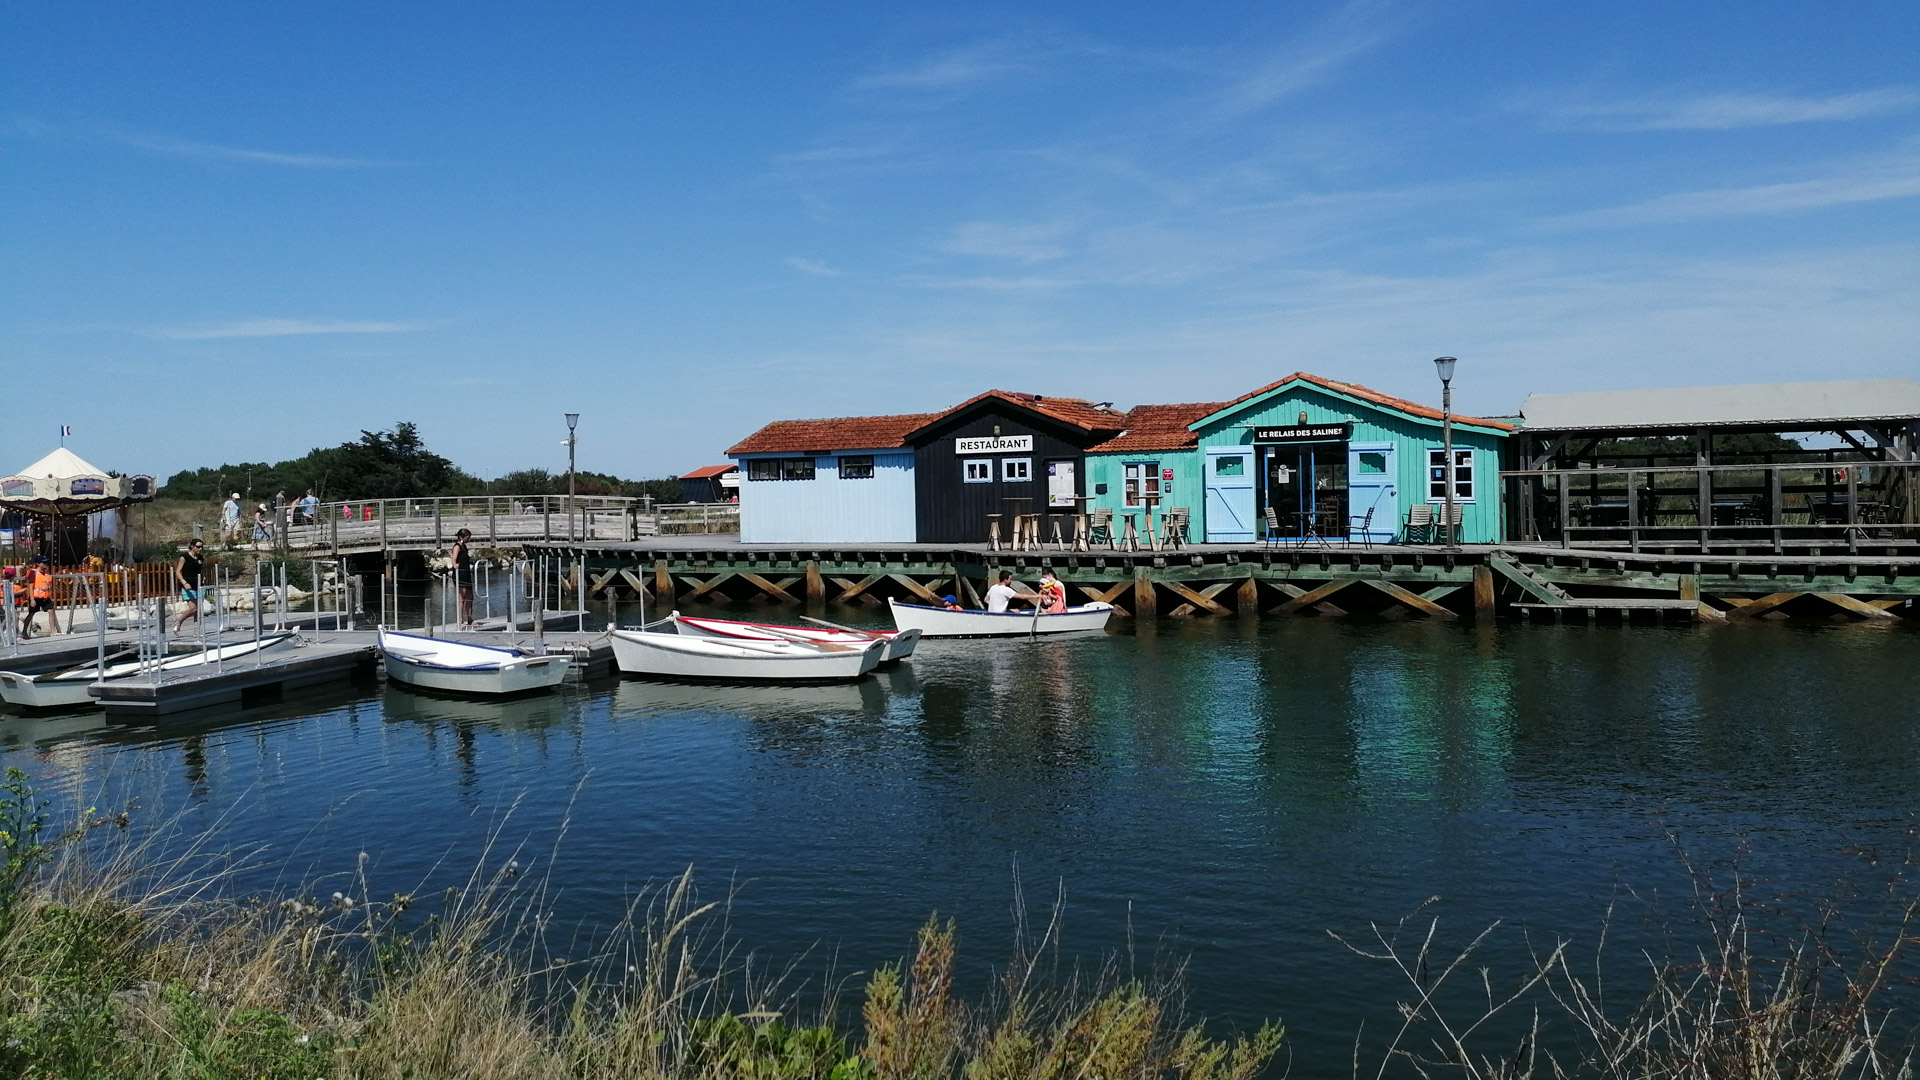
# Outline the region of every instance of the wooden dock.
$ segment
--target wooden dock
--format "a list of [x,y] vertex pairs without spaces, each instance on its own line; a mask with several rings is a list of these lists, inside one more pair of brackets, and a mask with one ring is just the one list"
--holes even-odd
[[1071,601],[1106,600],[1125,616],[1364,615],[1390,618],[1535,617],[1539,611],[1709,620],[1767,617],[1836,617],[1876,621],[1920,617],[1920,558],[1858,555],[1846,552],[1744,556],[1648,553],[1518,545],[1468,546],[1454,552],[1428,545],[1194,545],[1165,551],[994,550],[985,546],[911,545],[809,547],[741,544],[709,538],[701,547],[667,540],[529,546],[529,556],[548,556],[566,569],[570,589],[584,572],[591,595],[614,591],[623,604],[644,597],[651,608],[703,599],[799,605],[817,603],[884,605],[888,598],[931,604],[950,592],[973,604],[1002,568],[1029,584],[1049,568],[1069,587]]

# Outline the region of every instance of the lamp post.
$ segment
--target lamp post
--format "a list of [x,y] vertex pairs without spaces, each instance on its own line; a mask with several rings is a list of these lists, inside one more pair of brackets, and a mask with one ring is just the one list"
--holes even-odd
[[567,517],[569,537],[572,538],[575,504],[575,453],[577,442],[576,428],[580,413],[569,412],[564,415],[570,433],[566,442],[569,456],[568,477],[568,494]]
[[1445,550],[1459,551],[1455,526],[1455,472],[1452,436],[1450,385],[1457,359],[1450,356],[1435,358],[1434,363],[1443,388],[1443,461],[1441,473],[1444,486],[1444,497],[1442,527],[1445,538]]

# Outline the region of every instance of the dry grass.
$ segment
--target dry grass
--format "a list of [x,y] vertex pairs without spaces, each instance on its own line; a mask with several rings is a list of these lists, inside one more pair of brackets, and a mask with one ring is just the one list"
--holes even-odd
[[465,885],[433,899],[431,916],[410,896],[372,903],[363,895],[244,903],[227,896],[232,858],[193,848],[163,858],[119,816],[92,816],[53,841],[43,841],[42,812],[16,772],[0,802],[0,1038],[0,1075],[35,1077],[495,1078],[847,1080],[1191,1078],[1195,1080],[1250,1080],[1267,1066],[1282,1041],[1278,1026],[1223,1041],[1179,1020],[1177,984],[1111,977],[1050,982],[1024,952],[986,1001],[967,1003],[954,995],[954,926],[931,920],[920,933],[911,962],[883,967],[867,978],[860,1024],[839,1030],[829,1001],[801,1020],[799,997],[762,978],[717,930],[716,905],[697,901],[689,874],[639,901],[605,949],[572,961],[548,955],[543,886],[518,879],[513,861],[489,851]]
[[[1571,941],[1532,952],[1533,962],[1509,988],[1499,989],[1477,956],[1499,927],[1489,926],[1458,951],[1439,948],[1437,919],[1408,917],[1390,928],[1373,927],[1370,942],[1347,946],[1360,956],[1392,966],[1410,991],[1397,1005],[1398,1020],[1371,1073],[1376,1079],[1398,1073],[1486,1080],[1579,1077],[1754,1080],[1860,1080],[1913,1077],[1914,1040],[1908,1008],[1915,983],[1906,954],[1919,941],[1920,896],[1911,855],[1891,865],[1867,852],[1869,872],[1880,876],[1880,893],[1863,897],[1847,886],[1822,899],[1758,896],[1736,862],[1704,870],[1681,852],[1692,880],[1688,939],[1703,943],[1639,957],[1645,987],[1616,1005],[1608,1001],[1605,927],[1589,961],[1576,966]],[[1871,901],[1864,922],[1851,921],[1837,897]],[[1526,1031],[1517,1040],[1492,1033],[1517,1021]],[[1353,1074],[1366,1075],[1357,1040]],[[1909,999],[1898,1003],[1888,991],[1904,986]]]

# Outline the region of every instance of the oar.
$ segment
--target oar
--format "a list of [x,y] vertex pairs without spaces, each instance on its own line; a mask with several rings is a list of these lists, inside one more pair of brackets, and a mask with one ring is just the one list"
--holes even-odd
[[799,616],[804,621],[829,628],[869,636],[884,636],[884,632],[874,631],[851,627],[821,619],[807,616]]

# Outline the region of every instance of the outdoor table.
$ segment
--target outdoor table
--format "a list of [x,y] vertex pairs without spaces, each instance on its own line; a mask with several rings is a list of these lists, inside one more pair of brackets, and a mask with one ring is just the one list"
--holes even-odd
[[1159,494],[1142,494],[1142,501],[1145,506],[1144,523],[1146,527],[1147,539],[1149,548],[1154,551],[1159,551],[1161,547],[1161,538],[1155,531],[1155,510],[1161,498]]
[[1031,497],[1003,497],[1002,502],[1011,506],[1008,515],[1012,520],[1012,549],[1016,551],[1025,550],[1026,535],[1029,524],[1026,505],[1032,502]]
[[1074,524],[1073,550],[1086,551],[1090,549],[1089,533],[1090,529],[1090,517],[1087,504],[1095,500],[1093,496],[1073,496],[1070,500],[1074,505],[1069,512]]

